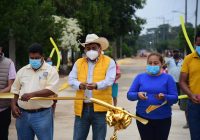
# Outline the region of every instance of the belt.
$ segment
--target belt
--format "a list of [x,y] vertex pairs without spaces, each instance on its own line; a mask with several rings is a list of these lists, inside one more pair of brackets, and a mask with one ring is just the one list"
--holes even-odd
[[46,108],[34,109],[27,110],[27,109],[20,108],[21,110],[29,113],[35,113],[43,111],[48,109],[50,108]]
[[93,103],[83,103],[83,106],[86,107],[93,107]]

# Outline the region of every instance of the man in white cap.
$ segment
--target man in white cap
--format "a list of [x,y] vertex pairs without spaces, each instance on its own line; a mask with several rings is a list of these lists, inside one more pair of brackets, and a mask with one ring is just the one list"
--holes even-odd
[[[99,99],[108,103],[112,105],[112,91],[111,87],[115,79],[116,73],[116,66],[114,60],[106,56],[101,53],[102,51],[108,49],[109,43],[107,39],[103,37],[99,37],[95,34],[88,34],[85,43],[80,44],[84,47],[84,49],[86,56],[77,60],[73,67],[72,71],[70,72],[68,82],[73,88],[77,90],[76,97],[84,97],[91,98],[91,97]],[[89,100],[76,100],[74,105],[75,109],[75,114],[74,133],[73,140],[86,140],[90,129],[90,125],[92,125],[93,136],[93,140],[105,140],[106,136],[107,126],[105,119],[106,113],[108,109],[102,106],[93,103]]]

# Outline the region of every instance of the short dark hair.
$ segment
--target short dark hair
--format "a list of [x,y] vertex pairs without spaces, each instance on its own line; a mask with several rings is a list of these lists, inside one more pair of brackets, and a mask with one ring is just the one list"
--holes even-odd
[[148,61],[150,57],[153,56],[157,56],[158,57],[160,62],[162,63],[160,64],[164,64],[164,58],[163,57],[160,53],[154,52],[150,54],[149,54],[147,58]]
[[178,53],[181,52],[177,49],[174,49],[173,52],[174,53]]
[[198,37],[200,37],[200,31],[198,31],[195,37],[195,42],[196,42]]
[[29,53],[40,53],[38,54],[43,55],[43,50],[42,46],[38,43],[34,43],[30,45],[29,49]]

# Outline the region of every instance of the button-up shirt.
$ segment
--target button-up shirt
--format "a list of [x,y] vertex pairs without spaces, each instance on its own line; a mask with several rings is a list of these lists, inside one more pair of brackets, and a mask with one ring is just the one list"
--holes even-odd
[[[105,79],[101,81],[97,82],[97,89],[99,90],[107,88],[107,87],[112,85],[115,79],[116,73],[116,65],[114,61],[114,60],[111,59],[106,75]],[[74,89],[79,90],[79,86],[81,82],[79,80],[78,82],[77,71],[77,64],[75,63],[72,70],[69,75],[68,80],[69,83]],[[87,83],[92,83],[93,81],[93,74],[94,68],[96,63],[94,63],[88,60],[88,70]],[[90,98],[92,97],[92,90],[87,90],[86,88],[84,95],[85,93],[85,97]],[[83,102],[91,102],[87,100],[86,100]]]
[[[30,65],[25,66],[17,72],[17,75],[15,80],[12,86],[11,91],[12,93],[20,95],[19,96],[19,97],[26,93],[28,93],[38,91],[45,89],[51,90],[52,92],[57,93],[58,84],[59,80],[59,76],[57,71],[56,69],[45,62],[44,62],[41,68],[36,71],[34,71]],[[51,106],[53,103],[53,101],[47,100],[44,101],[40,100],[30,100],[27,102],[23,102],[25,101],[18,100],[18,104],[21,108],[26,109],[33,109],[46,108],[51,107]]]

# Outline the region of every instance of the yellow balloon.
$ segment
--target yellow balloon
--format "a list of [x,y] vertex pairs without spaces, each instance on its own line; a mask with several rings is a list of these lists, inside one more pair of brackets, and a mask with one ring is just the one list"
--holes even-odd
[[193,45],[192,45],[187,33],[184,22],[183,16],[180,16],[180,20],[183,33],[186,40],[191,51],[192,52],[194,52],[195,51],[193,47]]
[[52,58],[55,51],[55,48],[53,48],[51,52],[49,57]]
[[57,62],[56,69],[59,70],[60,62],[61,61],[59,49],[58,48],[52,37],[50,37],[50,40],[55,49],[55,50],[57,54]]

